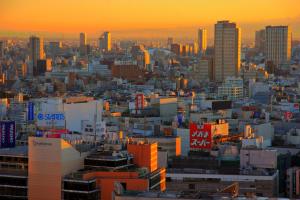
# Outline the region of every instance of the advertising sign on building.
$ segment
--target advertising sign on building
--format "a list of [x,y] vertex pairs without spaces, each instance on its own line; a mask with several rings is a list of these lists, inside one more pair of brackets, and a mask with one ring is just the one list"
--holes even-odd
[[33,121],[34,119],[34,103],[32,102],[28,102],[27,118],[28,121]]
[[56,112],[58,113],[38,113],[37,116],[37,126],[43,128],[57,128],[64,127],[65,125],[65,114],[61,112]]
[[291,112],[285,112],[284,114],[285,120],[291,120],[293,117],[293,113]]
[[192,123],[190,125],[190,149],[211,149],[212,147],[212,139],[211,128],[211,124],[205,124],[201,126],[196,125],[198,124]]
[[1,140],[0,138],[1,144],[1,148],[11,148],[15,147],[16,130],[15,126],[15,122],[13,121],[0,121],[0,134]]
[[135,98],[135,102],[137,104],[135,106],[136,110],[142,110],[144,107],[144,94],[137,94]]

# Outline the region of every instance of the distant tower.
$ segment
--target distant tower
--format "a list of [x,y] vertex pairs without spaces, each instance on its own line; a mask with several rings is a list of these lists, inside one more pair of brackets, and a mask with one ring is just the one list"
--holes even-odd
[[174,42],[172,37],[168,37],[167,41],[167,45],[168,49],[171,49],[171,46],[173,43]]
[[80,48],[79,46],[80,55],[86,55],[87,51],[87,38],[86,33],[80,33]]
[[111,51],[111,33],[109,32],[104,32],[99,39],[99,47],[101,51],[105,51],[106,52]]
[[198,32],[197,42],[198,44],[198,50],[202,55],[206,53],[205,52],[207,47],[207,30],[205,29],[199,29]]
[[87,43],[86,33],[80,33],[80,47],[85,46]]
[[291,57],[291,48],[292,34],[290,28],[287,26],[267,26],[266,29],[266,62],[271,61],[275,66],[280,67],[285,64],[286,64],[290,61]]
[[231,77],[235,76],[235,77],[239,76],[240,65],[241,53],[241,32],[240,28],[238,28],[236,24],[228,21],[219,21],[215,26],[215,34],[214,38],[215,52],[215,65],[214,69],[215,71],[214,76],[215,81],[224,81],[226,77]]
[[32,64],[31,65],[28,70],[28,74],[30,75],[34,75],[34,71],[35,73],[37,70],[37,64],[38,60],[43,59],[45,58],[44,47],[43,39],[35,36],[31,36],[30,39],[29,43],[30,51],[30,55],[29,57]]

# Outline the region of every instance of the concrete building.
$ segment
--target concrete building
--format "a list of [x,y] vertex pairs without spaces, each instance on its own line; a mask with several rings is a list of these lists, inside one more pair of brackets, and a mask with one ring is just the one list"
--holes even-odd
[[172,121],[175,115],[176,117],[177,113],[177,109],[178,105],[177,102],[177,98],[167,97],[159,97],[157,98],[151,98],[150,101],[151,105],[155,108],[159,109],[160,116],[162,121]]
[[255,32],[255,49],[259,51],[257,52],[264,53],[265,53],[266,36],[266,31],[264,28],[263,30],[259,30]]
[[206,57],[208,58],[203,58],[193,65],[193,73],[192,75],[195,81],[196,80],[201,82],[206,81],[212,81],[213,79],[213,60],[214,59]]
[[218,97],[221,98],[230,100],[234,100],[243,99],[244,97],[243,83],[243,79],[239,78],[231,77],[227,77],[225,81],[222,85],[218,87]]
[[198,49],[199,51],[202,55],[206,53],[205,52],[207,47],[207,30],[205,29],[199,29],[198,32],[197,39],[198,45]]
[[4,55],[4,47],[5,49],[4,45],[5,45],[4,41],[0,41],[0,57],[1,59]]
[[28,75],[32,76],[36,74],[37,68],[37,64],[38,60],[43,59],[45,58],[44,47],[44,43],[42,38],[34,36],[31,36],[29,40],[30,52],[30,56],[29,56],[31,63],[31,64],[28,70]]
[[300,167],[292,167],[287,170],[287,180],[286,191],[288,195],[289,198],[297,199],[300,198]]
[[109,32],[104,32],[99,39],[99,49],[102,51],[108,52],[111,51],[112,44],[111,43],[111,33]]
[[266,62],[270,61],[276,66],[280,68],[289,63],[289,62],[291,58],[291,50],[292,36],[291,29],[287,26],[267,26],[266,29]]
[[180,56],[182,53],[182,45],[180,44],[173,44],[175,43],[171,44],[171,52],[172,52],[178,56]]
[[215,81],[221,81],[225,80],[225,78],[229,76],[233,76],[238,77],[240,69],[241,49],[241,32],[240,28],[238,28],[236,24],[228,21],[219,21],[215,26],[214,44],[215,46],[215,68],[214,66],[215,74],[214,72],[215,77]]
[[239,194],[242,195],[252,194],[257,196],[270,197],[276,197],[278,194],[278,171],[263,172],[256,170],[245,173],[237,171],[233,173],[217,172],[213,170],[191,169],[170,169],[169,170],[166,176],[168,181],[167,182],[167,191],[175,191],[179,188],[184,191],[196,191],[207,190],[210,186],[210,184],[215,184],[217,183],[222,184],[235,183],[235,182],[239,183]]
[[248,148],[244,148],[240,150],[240,166],[242,169],[246,169],[248,167],[258,168],[265,169],[277,169],[277,151],[275,150],[269,150]]
[[78,170],[83,167],[84,156],[79,152],[75,149],[68,143],[62,139],[58,138],[43,138],[29,137],[28,170],[28,198],[32,200],[42,200],[40,199],[49,200],[58,200],[62,199],[62,177],[70,173]]

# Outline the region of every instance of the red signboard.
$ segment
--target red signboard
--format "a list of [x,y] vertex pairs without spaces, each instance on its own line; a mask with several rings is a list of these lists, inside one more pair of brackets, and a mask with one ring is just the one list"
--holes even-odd
[[136,110],[140,110],[144,109],[144,94],[137,94],[135,98],[135,102]]
[[288,120],[292,119],[293,117],[293,113],[291,112],[285,112],[284,115],[285,119]]
[[211,149],[212,147],[212,139],[211,128],[211,124],[205,124],[201,126],[196,125],[198,124],[192,123],[190,125],[190,148],[193,149]]

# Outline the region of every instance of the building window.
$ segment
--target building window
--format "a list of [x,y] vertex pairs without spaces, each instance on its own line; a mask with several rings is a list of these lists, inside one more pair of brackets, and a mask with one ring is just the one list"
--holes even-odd
[[195,190],[195,184],[189,184],[189,189],[191,190]]

